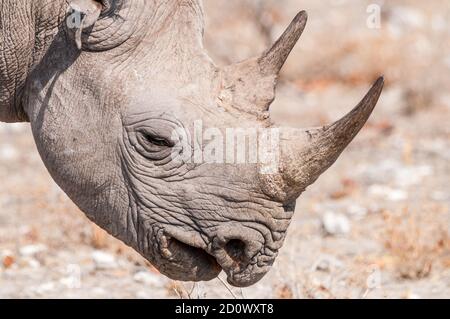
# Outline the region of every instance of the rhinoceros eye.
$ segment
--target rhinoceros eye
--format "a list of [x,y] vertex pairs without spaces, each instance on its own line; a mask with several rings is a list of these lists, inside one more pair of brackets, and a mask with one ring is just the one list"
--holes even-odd
[[154,134],[147,133],[143,133],[143,137],[146,142],[155,146],[164,147],[173,147],[174,145],[174,143],[162,137],[154,135]]

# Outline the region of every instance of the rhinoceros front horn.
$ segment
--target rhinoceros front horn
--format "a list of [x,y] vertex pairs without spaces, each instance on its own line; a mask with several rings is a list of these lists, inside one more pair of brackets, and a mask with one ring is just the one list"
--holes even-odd
[[310,129],[282,129],[281,152],[281,173],[283,182],[282,187],[287,201],[297,198],[305,189],[308,186],[315,182],[318,177],[335,162],[342,152],[354,138],[365,124],[372,112],[381,94],[384,83],[383,77],[380,77],[359,104],[350,112],[341,119],[333,124],[318,128]]

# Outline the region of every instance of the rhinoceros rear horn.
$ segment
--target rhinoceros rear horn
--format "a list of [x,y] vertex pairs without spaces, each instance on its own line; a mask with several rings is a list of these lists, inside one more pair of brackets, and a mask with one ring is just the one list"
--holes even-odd
[[283,66],[292,50],[298,41],[303,32],[305,28],[308,17],[306,11],[300,11],[297,15],[286,30],[270,49],[263,54],[259,61],[259,63],[264,73],[271,74],[278,74]]
[[229,66],[225,68],[223,73],[222,88],[219,99],[224,107],[233,107],[239,110],[253,114],[263,118],[267,118],[266,113],[275,97],[275,91],[278,75],[282,67],[286,61],[290,53],[299,39],[305,27],[307,20],[307,13],[304,11],[300,11],[286,30],[274,44],[271,48],[258,57],[249,59]]

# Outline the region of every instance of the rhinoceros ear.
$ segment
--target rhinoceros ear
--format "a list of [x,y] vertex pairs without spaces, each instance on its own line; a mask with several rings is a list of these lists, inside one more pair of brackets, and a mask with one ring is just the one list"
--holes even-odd
[[72,32],[77,47],[80,51],[83,46],[83,33],[87,31],[92,28],[99,18],[103,8],[101,1],[87,0],[71,0],[69,4],[69,14],[67,18],[67,26]]

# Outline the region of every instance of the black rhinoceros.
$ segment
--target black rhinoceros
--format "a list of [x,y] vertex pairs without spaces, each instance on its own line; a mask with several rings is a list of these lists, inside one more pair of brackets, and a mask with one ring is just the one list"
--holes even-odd
[[[270,121],[269,107],[274,99],[277,76],[304,28],[308,15],[301,11],[277,42],[261,56],[222,68],[215,65],[202,45],[204,23],[201,0],[0,0],[0,122],[30,122],[36,144],[43,161],[54,180],[90,219],[139,252],[162,273],[176,280],[197,281],[213,279],[224,269],[232,286],[248,286],[254,284],[268,272],[282,246],[294,210],[295,202],[302,192],[330,167],[366,122],[382,92],[383,78],[378,80],[357,107],[336,123],[315,129],[276,128]],[[268,162],[250,152],[234,156],[234,149],[243,145],[233,139],[228,145],[232,150],[219,150],[225,137],[233,134],[233,127],[245,132],[254,131],[259,135],[250,145],[263,149],[270,142]],[[199,121],[204,135],[196,133]],[[204,139],[217,142],[214,147]]]

